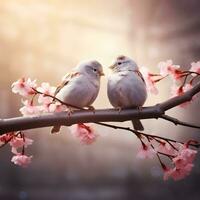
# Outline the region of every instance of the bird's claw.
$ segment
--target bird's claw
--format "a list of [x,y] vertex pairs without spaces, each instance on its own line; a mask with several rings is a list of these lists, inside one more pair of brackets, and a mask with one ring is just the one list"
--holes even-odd
[[67,111],[67,117],[70,117],[73,113],[74,112],[73,108],[69,107]]
[[92,106],[87,106],[88,110],[92,111],[95,115],[95,108]]
[[115,108],[117,109],[119,114],[121,113],[122,108],[120,107]]
[[144,109],[143,108],[142,106],[137,106],[138,112],[140,112]]

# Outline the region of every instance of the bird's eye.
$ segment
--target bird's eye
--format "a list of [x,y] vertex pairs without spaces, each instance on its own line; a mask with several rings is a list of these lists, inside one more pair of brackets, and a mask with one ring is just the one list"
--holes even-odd
[[98,70],[94,68],[93,71],[96,72]]
[[122,63],[123,62],[118,62],[118,65],[121,65]]

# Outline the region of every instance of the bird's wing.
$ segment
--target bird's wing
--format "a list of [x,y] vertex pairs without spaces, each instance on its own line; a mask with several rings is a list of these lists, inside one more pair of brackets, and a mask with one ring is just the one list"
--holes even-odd
[[145,81],[142,74],[139,70],[135,70],[134,72],[138,74],[137,75],[141,78],[145,85],[146,85]]
[[55,91],[54,96],[55,96],[59,93],[62,88],[68,84],[70,80],[73,80],[71,79],[81,74],[78,72],[74,72],[72,73],[68,73],[65,75],[61,84],[57,86],[56,90]]

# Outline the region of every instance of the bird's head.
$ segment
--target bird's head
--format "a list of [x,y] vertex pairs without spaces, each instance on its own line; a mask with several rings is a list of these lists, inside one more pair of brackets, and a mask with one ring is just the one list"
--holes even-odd
[[92,60],[90,61],[86,61],[81,63],[76,67],[79,72],[86,74],[92,77],[101,78],[99,77],[104,76],[103,68],[101,64],[97,61],[96,60]]
[[132,70],[130,71],[137,70],[138,70],[138,66],[137,65],[133,60],[128,57],[121,55],[122,56],[118,56],[114,62],[109,68],[114,72],[127,71]]

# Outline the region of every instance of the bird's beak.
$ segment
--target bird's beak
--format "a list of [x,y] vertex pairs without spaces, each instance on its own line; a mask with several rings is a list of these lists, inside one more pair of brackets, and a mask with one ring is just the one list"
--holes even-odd
[[102,71],[100,71],[99,74],[101,76],[105,76],[104,72]]
[[114,64],[108,67],[109,69],[113,69],[117,66]]

